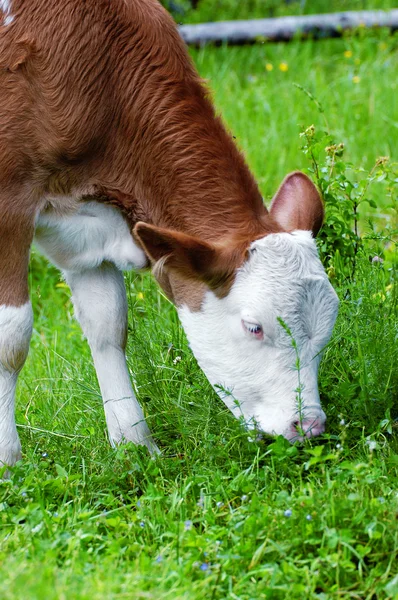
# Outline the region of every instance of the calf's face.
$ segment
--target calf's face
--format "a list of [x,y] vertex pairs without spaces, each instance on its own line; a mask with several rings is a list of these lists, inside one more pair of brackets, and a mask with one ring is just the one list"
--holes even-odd
[[[216,282],[221,281],[227,260],[220,249],[185,235],[141,224],[136,227],[136,234],[152,260],[161,266],[158,279],[166,282],[173,296],[177,296],[177,309],[193,352],[206,376],[230,410],[250,426],[257,426],[266,433],[283,435],[291,441],[323,433],[326,418],[320,404],[317,379],[322,350],[329,341],[337,314],[338,300],[319,259],[314,237],[323,219],[323,207],[316,188],[302,173],[293,173],[284,181],[271,206],[271,217],[281,225],[281,233],[271,233],[249,244],[243,261],[235,270],[227,292],[220,294]],[[193,288],[200,297],[200,304],[191,302]]]
[[229,293],[223,298],[219,298],[211,291],[207,291],[200,311],[191,311],[186,305],[179,308],[180,318],[199,364],[226,404],[236,416],[243,416],[247,423],[255,423],[268,434],[281,434],[291,440],[298,439],[303,435],[311,436],[322,432],[326,418],[320,406],[317,381],[317,373],[322,351],[329,340],[336,317],[338,300],[318,258],[315,243],[308,231],[296,231],[291,234],[285,233],[271,234],[251,244],[248,259],[238,271]]

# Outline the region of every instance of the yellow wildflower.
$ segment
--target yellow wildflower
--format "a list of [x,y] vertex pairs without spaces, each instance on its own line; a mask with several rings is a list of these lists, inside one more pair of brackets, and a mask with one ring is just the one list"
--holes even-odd
[[266,63],[265,67],[266,71],[271,72],[273,69],[273,65],[270,63]]
[[359,76],[357,76],[357,75],[352,78],[353,83],[358,84],[360,81],[361,80]]
[[279,69],[283,72],[287,72],[289,67],[288,68],[288,64],[285,62],[283,62],[279,64]]
[[385,301],[386,297],[382,292],[377,292],[372,295],[372,299],[379,300],[381,300],[383,302]]
[[327,270],[327,273],[330,279],[332,279],[336,277],[336,271],[334,266],[330,266]]
[[136,296],[137,300],[143,300],[144,298],[144,294],[142,292],[138,292]]
[[351,58],[353,53],[352,52],[351,50],[347,50],[344,52],[344,56],[347,58]]

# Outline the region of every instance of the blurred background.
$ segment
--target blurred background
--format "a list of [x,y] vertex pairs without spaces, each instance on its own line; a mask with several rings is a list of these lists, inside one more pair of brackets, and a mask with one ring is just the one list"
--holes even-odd
[[162,0],[163,5],[170,11],[178,22],[185,23],[196,23],[208,21],[243,19],[268,18],[289,15],[300,15],[355,10],[390,9],[398,4],[392,0],[333,0],[328,2],[322,0],[192,0]]

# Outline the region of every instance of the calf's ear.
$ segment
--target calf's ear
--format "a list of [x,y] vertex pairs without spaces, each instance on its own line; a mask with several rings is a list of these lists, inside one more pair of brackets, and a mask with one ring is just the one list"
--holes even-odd
[[196,237],[172,230],[158,227],[141,222],[137,222],[133,232],[135,237],[143,248],[151,261],[159,267],[167,270],[172,269],[187,277],[201,280],[214,287],[222,283],[225,272],[223,261],[222,251],[213,244],[203,241]]
[[301,230],[310,230],[315,237],[322,226],[324,215],[324,208],[322,200],[317,189],[310,179],[303,173],[296,171],[286,176],[275,196],[272,201],[270,209],[270,214],[286,231]]

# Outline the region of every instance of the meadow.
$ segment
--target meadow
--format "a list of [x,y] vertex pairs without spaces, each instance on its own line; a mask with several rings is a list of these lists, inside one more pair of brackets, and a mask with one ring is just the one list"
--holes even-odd
[[398,141],[397,64],[398,37],[361,31],[341,39],[233,48],[206,48],[192,51],[193,60],[212,91],[215,102],[257,177],[267,203],[285,175],[294,168],[307,171],[324,189],[347,189],[348,182],[363,195],[330,195],[328,219],[320,250],[342,304],[333,337],[325,352],[320,371],[320,394],[327,417],[327,434],[301,445],[290,445],[282,438],[257,438],[232,417],[211,388],[193,358],[175,312],[148,273],[126,273],[130,315],[128,361],[137,394],[162,455],[153,461],[144,449],[130,445],[112,450],[107,439],[102,404],[88,346],[73,315],[70,293],[57,271],[33,250],[29,285],[36,319],[30,354],[18,384],[17,423],[24,451],[23,461],[14,468],[10,480],[0,482],[0,575],[2,600],[46,600],[115,598],[188,600],[331,599],[349,598],[365,600],[398,599],[398,347],[396,215]]

